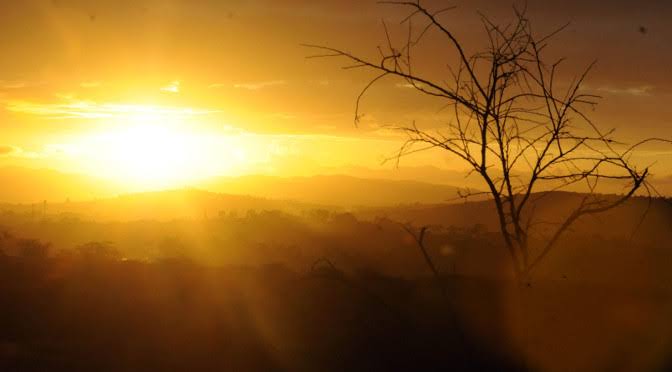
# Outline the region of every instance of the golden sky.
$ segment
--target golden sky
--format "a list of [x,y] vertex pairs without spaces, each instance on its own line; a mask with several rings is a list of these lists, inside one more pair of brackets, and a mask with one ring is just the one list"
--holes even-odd
[[[301,43],[324,44],[375,57],[383,36],[381,17],[396,25],[403,13],[367,0],[198,0],[1,0],[0,5],[0,47],[3,57],[0,61],[0,166],[44,167],[120,180],[140,188],[171,186],[216,175],[266,173],[290,175],[320,173],[322,168],[354,165],[375,168],[400,145],[400,138],[383,126],[415,120],[437,124],[443,119],[442,102],[419,97],[397,80],[384,81],[365,99],[365,119],[359,129],[353,126],[354,99],[370,75],[363,71],[341,70],[339,60],[305,60],[310,53]],[[599,64],[585,87],[604,97],[593,117],[602,127],[616,127],[621,137],[630,140],[650,136],[672,137],[672,82],[668,70],[672,63],[672,34],[672,4],[666,1],[611,1],[608,8],[603,1],[527,1],[534,24],[541,32],[570,21],[570,26],[555,42],[552,54],[569,56],[566,79],[596,58]],[[480,1],[452,1],[458,8],[444,17],[472,51],[484,42],[475,11],[482,11],[498,20],[511,16],[508,2]],[[459,169],[459,164],[438,152],[406,158],[404,164]],[[657,161],[657,174],[672,174],[672,151],[668,148],[650,148],[641,154],[647,162]],[[430,44],[430,53],[419,59],[432,77],[445,73],[441,44]]]

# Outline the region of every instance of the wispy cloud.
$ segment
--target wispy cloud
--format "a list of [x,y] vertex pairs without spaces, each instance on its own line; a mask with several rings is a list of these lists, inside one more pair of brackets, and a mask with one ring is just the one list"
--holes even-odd
[[272,113],[268,115],[269,118],[280,119],[289,120],[298,118],[297,117],[297,115],[289,113],[282,112],[278,112],[276,113]]
[[258,90],[269,87],[276,86],[285,85],[288,83],[284,80],[274,80],[270,81],[254,82],[247,83],[243,83],[233,84],[234,88],[241,89],[254,90]]
[[313,80],[307,81],[311,84],[320,85],[318,86],[326,87],[330,85],[331,83],[331,81],[327,79],[322,79],[320,80]]
[[180,91],[180,81],[173,81],[168,84],[167,85],[160,88],[161,91],[171,93],[179,93]]
[[0,157],[10,156],[15,155],[21,152],[21,149],[15,146],[9,145],[0,145]]
[[96,88],[101,86],[103,84],[99,81],[86,81],[88,82],[84,82],[80,83],[80,87],[85,88]]
[[619,95],[642,96],[650,96],[653,90],[653,86],[647,85],[631,87],[624,87],[602,86],[595,89],[599,92],[602,92],[610,94]]
[[217,110],[212,110],[183,107],[151,106],[129,104],[109,103],[98,103],[90,101],[73,101],[65,103],[40,103],[21,101],[10,101],[6,107],[8,111],[39,116],[51,119],[93,119],[136,116],[192,116],[210,114],[220,112]]
[[398,83],[394,85],[398,88],[404,88],[413,89],[416,88],[412,85],[414,84],[407,83]]
[[25,159],[29,159],[50,158],[65,155],[71,155],[75,152],[72,146],[64,144],[48,144],[38,151],[30,151],[20,147],[12,145],[0,145],[0,157],[11,157]]
[[26,82],[18,81],[0,81],[0,89],[17,89],[24,88],[28,86]]
[[27,81],[17,80],[0,80],[0,90],[10,90],[28,88],[38,86],[43,84],[43,83]]

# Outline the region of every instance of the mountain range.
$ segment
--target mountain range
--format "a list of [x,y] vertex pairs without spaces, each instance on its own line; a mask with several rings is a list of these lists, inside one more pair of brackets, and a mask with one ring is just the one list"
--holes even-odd
[[[218,177],[202,181],[188,187],[217,193],[255,197],[343,207],[364,206],[385,206],[418,203],[443,203],[456,199],[459,188],[455,186],[407,180],[398,180],[378,178],[365,178],[334,174],[305,177],[251,176],[231,177]],[[53,170],[9,167],[0,169],[0,202],[16,204],[53,203],[83,201],[114,197],[125,194],[122,187],[109,181],[77,174],[61,173]]]

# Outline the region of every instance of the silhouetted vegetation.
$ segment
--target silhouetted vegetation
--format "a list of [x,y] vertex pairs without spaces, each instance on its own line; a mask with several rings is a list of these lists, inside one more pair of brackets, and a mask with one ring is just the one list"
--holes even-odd
[[[373,73],[356,99],[354,121],[357,126],[362,116],[361,101],[371,88],[385,78],[393,78],[429,99],[440,100],[442,109],[450,109],[451,115],[438,127],[414,120],[389,125],[407,137],[393,160],[431,149],[440,149],[481,179],[483,190],[465,190],[462,197],[487,194],[493,204],[503,242],[512,262],[511,268],[520,282],[529,282],[533,272],[557,244],[559,240],[578,220],[603,213],[620,206],[640,190],[650,196],[658,193],[649,182],[649,168],[632,160],[633,153],[644,145],[653,142],[672,143],[662,138],[647,138],[628,145],[613,136],[614,129],[603,129],[589,118],[588,110],[595,108],[600,96],[585,91],[585,82],[594,62],[568,82],[558,78],[565,57],[549,57],[550,42],[568,26],[566,24],[543,34],[533,27],[524,7],[513,7],[513,21],[499,22],[479,12],[485,44],[473,50],[455,31],[447,14],[455,7],[435,8],[417,1],[384,1],[380,3],[399,7],[407,12],[400,22],[404,36],[395,39],[384,20],[385,41],[376,48],[375,57],[361,55],[344,49],[318,45],[305,45],[317,52],[308,58],[336,58],[345,60],[345,69],[360,69]],[[583,192],[581,200],[572,209],[550,221],[538,218],[534,201],[554,192],[576,190],[578,184]],[[441,45],[452,53],[449,57],[438,57],[446,67],[442,75],[431,75],[431,64],[418,63],[418,55],[423,53],[423,44],[432,32],[441,36]],[[621,188],[621,195],[605,195],[604,183],[617,183]],[[421,247],[426,226],[415,237]]]
[[[669,121],[661,104],[670,96],[664,82],[647,82],[670,54],[657,51],[667,35],[649,3],[637,18],[615,3],[628,21],[591,23],[606,9],[601,2],[587,6],[594,13],[577,13],[597,40],[605,35],[598,27],[625,28],[642,42],[621,64],[611,64],[593,87],[585,85],[592,63],[570,80],[560,68],[566,65],[548,46],[568,26],[552,25],[551,16],[533,30],[526,7],[514,7],[510,22],[497,23],[481,12],[472,14],[479,27],[429,0],[380,0],[400,22],[382,21],[382,42],[367,58],[360,49],[369,40],[369,9],[346,1],[104,1],[54,0],[0,5],[5,26],[1,46],[7,58],[0,84],[3,128],[8,129],[0,153],[0,371],[64,371],[672,371],[672,202],[658,191],[672,191],[672,175],[652,177],[653,162],[669,163],[668,139],[648,138],[624,143],[589,118],[602,93],[620,97],[616,104],[633,106],[602,117],[651,121],[643,135]],[[342,95],[354,82],[313,67],[297,70],[298,48],[287,48],[308,34],[319,41],[327,35],[348,38],[352,50],[306,44],[320,57],[347,61],[343,69],[370,72],[355,100],[354,125],[367,125],[359,135],[342,129]],[[418,152],[437,150],[404,171],[373,167],[364,155],[390,150],[393,163]],[[375,103],[376,117],[363,123],[363,100],[386,78],[397,79]],[[611,74],[626,64],[631,70],[655,68],[645,74]],[[486,9],[496,1],[476,2],[471,6]],[[40,168],[89,173],[80,175]]]
[[[664,339],[672,330],[668,315],[672,305],[671,253],[666,245],[670,215],[669,204],[662,201],[651,206],[643,228],[647,236],[659,236],[662,240],[632,238],[631,231],[614,231],[610,226],[629,225],[632,211],[641,212],[647,204],[636,199],[620,213],[607,214],[597,225],[582,225],[559,243],[564,247],[551,257],[523,297],[512,278],[508,260],[486,202],[438,206],[408,206],[347,213],[313,208],[296,213],[231,209],[210,218],[151,221],[106,222],[72,215],[45,215],[37,220],[28,213],[0,213],[0,284],[1,301],[0,366],[3,370],[387,370],[442,370],[445,365],[461,370],[519,370],[545,368],[588,370],[612,369],[615,359],[626,370],[659,368],[671,345]],[[431,227],[424,244],[438,271],[444,294],[440,291],[416,245],[401,222],[422,215]],[[538,209],[546,213],[567,203],[566,199]],[[455,223],[444,227],[435,221],[451,221],[453,215]]]

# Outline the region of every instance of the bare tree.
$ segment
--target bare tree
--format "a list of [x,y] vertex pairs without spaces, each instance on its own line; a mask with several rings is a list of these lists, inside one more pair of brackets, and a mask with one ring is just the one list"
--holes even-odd
[[[394,158],[398,160],[405,155],[432,148],[442,149],[463,162],[482,179],[495,207],[504,244],[511,257],[516,277],[523,282],[556,245],[558,241],[576,221],[585,216],[605,212],[622,204],[638,192],[649,193],[653,190],[648,182],[649,167],[636,167],[631,158],[636,148],[649,142],[662,139],[650,138],[629,146],[612,138],[613,130],[603,131],[592,122],[585,112],[596,105],[599,96],[588,93],[583,84],[594,63],[592,63],[569,84],[558,80],[558,70],[564,59],[548,61],[543,57],[549,41],[567,26],[560,27],[549,33],[538,36],[534,33],[524,9],[514,8],[514,20],[507,24],[498,24],[480,14],[488,45],[477,53],[468,54],[462,42],[441,18],[450,8],[432,11],[417,1],[381,1],[410,11],[401,24],[408,29],[403,42],[395,44],[385,23],[386,45],[378,48],[379,56],[372,59],[361,57],[345,50],[319,45],[305,45],[318,51],[308,58],[330,57],[348,60],[345,69],[365,69],[378,73],[367,84],[356,99],[355,125],[361,120],[360,101],[369,89],[383,78],[394,77],[401,79],[420,94],[445,100],[446,106],[451,109],[451,121],[437,129],[421,129],[416,123],[395,127],[408,137]],[[436,32],[455,53],[456,62],[447,64],[447,79],[434,79],[413,68],[414,52],[430,32]],[[534,212],[536,201],[554,191],[566,190],[579,184],[586,190],[575,209],[550,229],[535,229],[540,223]],[[622,194],[608,196],[601,193],[605,179],[623,185]],[[541,236],[540,244],[531,244],[530,235],[535,232]],[[474,194],[468,191],[461,196],[466,197]]]

